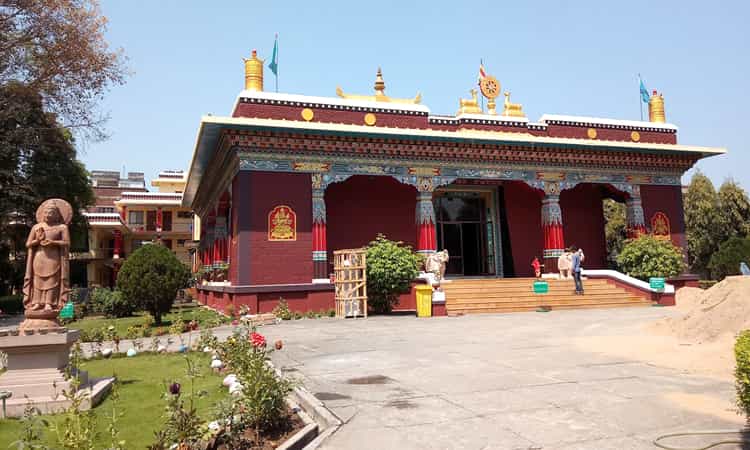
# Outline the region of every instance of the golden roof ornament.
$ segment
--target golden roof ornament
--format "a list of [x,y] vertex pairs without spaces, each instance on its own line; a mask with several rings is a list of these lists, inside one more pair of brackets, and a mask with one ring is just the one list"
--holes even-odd
[[350,94],[344,93],[341,87],[337,85],[336,92],[337,96],[344,99],[396,103],[413,104],[420,104],[421,100],[421,95],[419,92],[413,99],[393,98],[386,96],[385,91],[385,84],[380,66],[378,68],[374,85],[375,96],[369,96]]
[[254,48],[251,54],[251,58],[247,59],[243,58],[245,65],[245,90],[256,91],[263,91],[263,63],[265,62],[257,57],[257,52]]
[[664,100],[662,94],[658,94],[656,90],[654,90],[653,93],[649,99],[649,121],[657,123],[665,123],[666,121],[665,117]]
[[518,103],[510,103],[510,92],[506,91],[504,94],[505,98],[504,103],[504,107],[502,115],[510,117],[526,117],[522,110],[522,104]]
[[459,98],[459,104],[460,106],[457,114],[481,114],[482,111],[478,103],[477,90],[471,88],[470,93],[472,97],[471,99],[467,99]]

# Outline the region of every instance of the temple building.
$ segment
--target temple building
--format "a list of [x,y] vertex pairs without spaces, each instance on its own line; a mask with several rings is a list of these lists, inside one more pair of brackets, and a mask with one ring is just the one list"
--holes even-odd
[[72,254],[71,258],[76,266],[85,265],[85,274],[77,277],[87,287],[111,287],[115,285],[118,270],[129,254],[144,244],[158,242],[172,250],[179,259],[188,266],[191,262],[190,245],[193,239],[192,230],[193,215],[190,209],[181,207],[183,191],[186,183],[186,173],[181,170],[164,170],[150,184],[158,190],[150,193],[146,188],[143,173],[128,173],[126,177],[120,177],[119,172],[105,171],[92,171],[92,183],[96,197],[94,206],[84,213],[88,223],[88,251]]
[[[650,99],[648,122],[547,114],[535,121],[528,120],[520,103],[492,76],[482,77],[479,88],[457,102],[457,113],[450,116],[432,114],[418,94],[411,98],[389,98],[382,72],[378,69],[372,95],[354,95],[337,86],[334,98],[263,91],[263,63],[254,52],[245,62],[245,89],[240,92],[228,117],[206,116],[201,119],[183,198],[183,207],[192,209],[201,223],[197,267],[221,268],[219,280],[207,281],[198,289],[204,300],[249,305],[252,310],[270,310],[280,297],[313,310],[333,305],[333,287],[330,282],[332,251],[363,246],[380,234],[404,242],[423,254],[445,249],[450,253],[446,275],[453,278],[470,277],[503,278],[534,276],[530,262],[538,256],[547,272],[556,272],[556,260],[566,246],[575,244],[585,250],[587,269],[607,269],[602,200],[609,198],[626,204],[628,233],[632,236],[647,232],[686,247],[680,177],[700,159],[726,152],[722,149],[678,144],[677,127],[666,121],[663,96],[654,92]],[[481,106],[479,95],[486,97],[487,109]]]

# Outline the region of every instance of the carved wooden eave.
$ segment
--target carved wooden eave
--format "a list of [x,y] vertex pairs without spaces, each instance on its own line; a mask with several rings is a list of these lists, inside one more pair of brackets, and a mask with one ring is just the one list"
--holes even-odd
[[403,165],[413,163],[438,166],[448,164],[477,169],[527,167],[543,170],[550,168],[583,170],[663,173],[678,177],[699,159],[725,153],[726,149],[672,144],[614,141],[540,136],[522,133],[475,130],[452,131],[428,129],[410,129],[268,119],[207,116],[201,120],[182,204],[202,215],[228,186],[238,169],[237,151],[250,151],[270,157],[275,155],[325,159],[336,162],[345,162],[352,159],[379,160]]

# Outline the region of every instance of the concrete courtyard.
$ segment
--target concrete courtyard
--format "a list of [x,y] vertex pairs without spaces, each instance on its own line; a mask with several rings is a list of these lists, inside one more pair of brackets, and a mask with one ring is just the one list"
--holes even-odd
[[[644,323],[678,313],[671,308],[626,308],[616,309],[482,315],[420,319],[410,316],[339,320],[329,319],[292,321],[261,329],[270,340],[284,339],[285,349],[274,354],[274,362],[287,374],[299,380],[345,424],[323,444],[323,448],[338,449],[616,449],[620,450],[657,448],[651,442],[660,435],[686,430],[740,429],[744,420],[733,412],[734,388],[731,380],[710,378],[648,363],[582,350],[574,342],[581,338],[637,333]],[[716,438],[683,438],[671,441],[672,445],[689,447],[738,436],[727,435]],[[742,448],[727,444],[719,449]]]

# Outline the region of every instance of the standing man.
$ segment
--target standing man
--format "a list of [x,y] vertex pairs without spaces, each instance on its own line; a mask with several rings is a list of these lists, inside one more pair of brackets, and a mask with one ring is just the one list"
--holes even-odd
[[584,293],[581,277],[581,269],[582,258],[581,254],[575,246],[571,246],[571,251],[573,252],[572,259],[572,270],[575,283],[575,291],[576,295],[583,295]]

